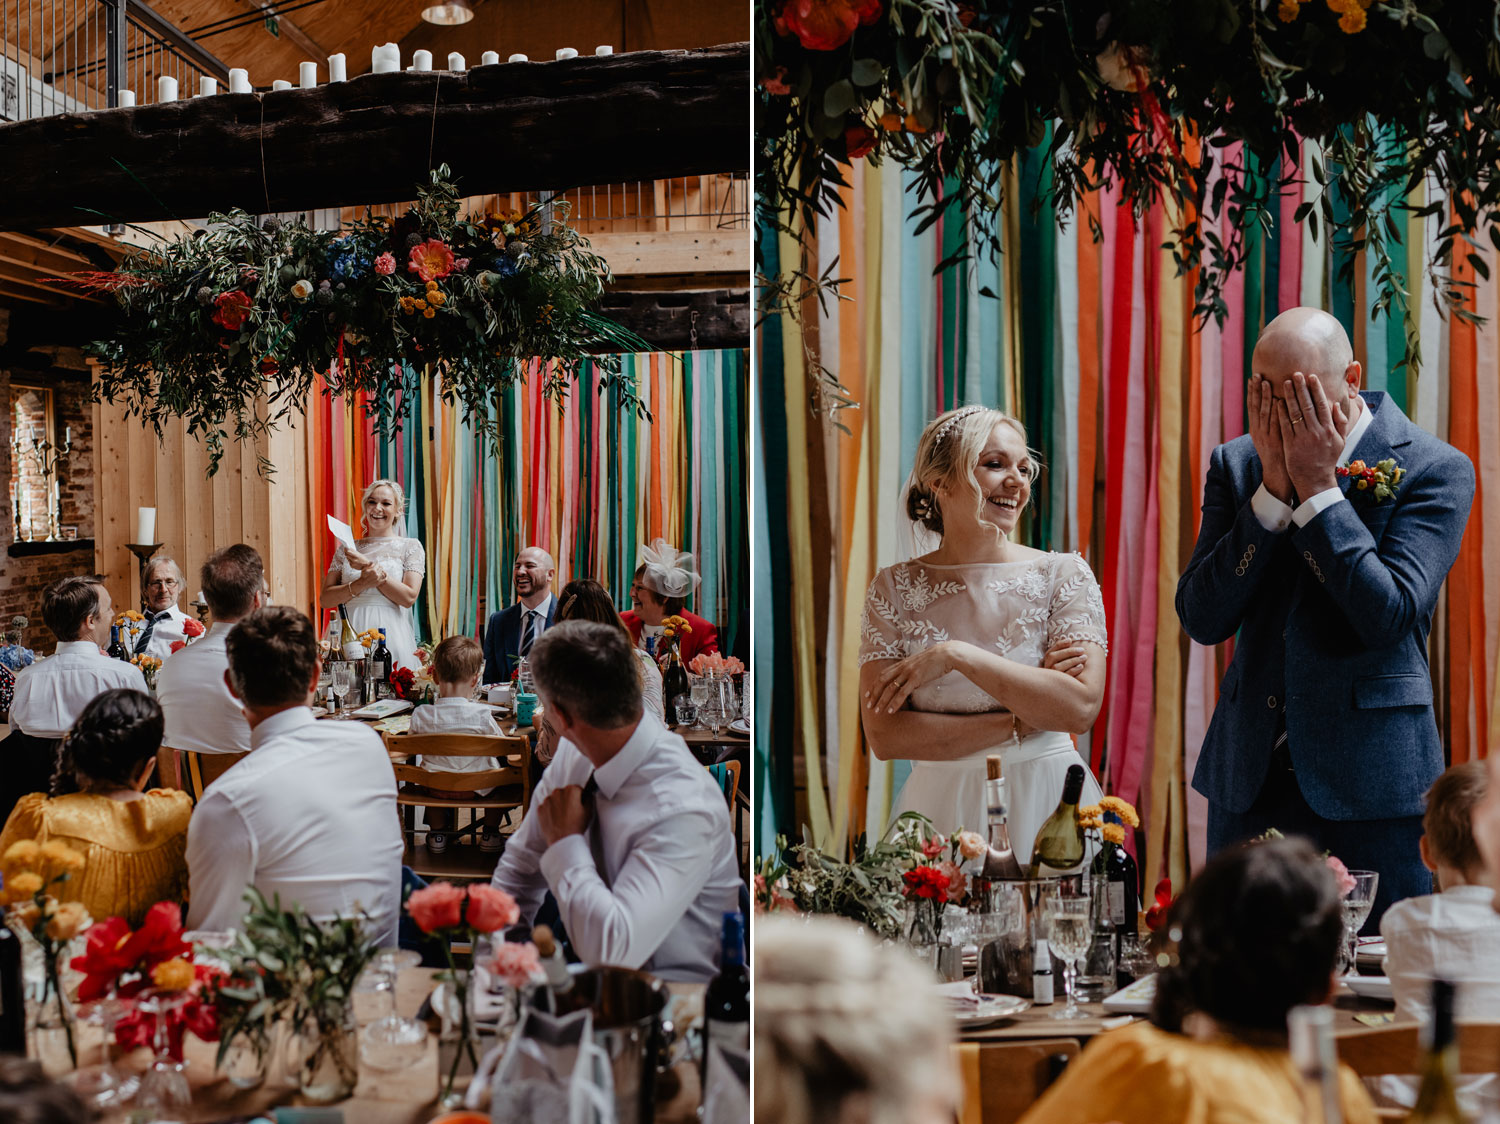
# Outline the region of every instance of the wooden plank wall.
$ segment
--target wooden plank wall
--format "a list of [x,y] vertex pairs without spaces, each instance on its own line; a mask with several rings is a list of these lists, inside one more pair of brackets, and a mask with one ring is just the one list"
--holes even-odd
[[[183,568],[186,585],[179,605],[186,611],[199,592],[199,570],[205,558],[217,548],[242,541],[262,552],[274,603],[294,606],[313,616],[320,577],[310,543],[309,435],[306,427],[280,430],[252,445],[230,445],[215,476],[208,476],[208,450],[178,421],[167,427],[161,441],[137,419],[126,417],[123,407],[103,403],[94,405],[96,450],[95,507],[95,563],[118,607],[139,605],[139,564],[127,546],[135,537],[138,507],[157,507],[156,538]],[[268,457],[278,470],[269,481],[257,474],[257,452]]]

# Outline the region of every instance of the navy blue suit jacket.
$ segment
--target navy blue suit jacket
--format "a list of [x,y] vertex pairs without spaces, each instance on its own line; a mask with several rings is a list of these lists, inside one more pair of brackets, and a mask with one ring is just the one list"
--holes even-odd
[[1390,457],[1407,472],[1395,498],[1380,502],[1339,478],[1347,500],[1324,509],[1304,527],[1277,533],[1264,529],[1249,504],[1263,473],[1248,434],[1213,450],[1205,489],[1201,529],[1191,560],[1177,587],[1176,606],[1183,627],[1194,640],[1210,646],[1239,635],[1192,782],[1207,799],[1234,813],[1247,813],[1264,785],[1282,703],[1296,780],[1309,807],[1325,820],[1346,821],[1420,815],[1425,791],[1443,768],[1443,752],[1434,716],[1427,642],[1439,589],[1457,556],[1475,489],[1474,467],[1466,456],[1413,424],[1386,394],[1375,392],[1362,395],[1374,417],[1351,457],[1371,464]]
[[[520,631],[525,609],[517,602],[490,615],[482,644],[485,658],[485,664],[482,682],[487,684],[508,683],[514,668],[521,641]],[[549,603],[548,614],[543,625],[543,630],[552,626],[558,606],[558,600],[554,594]]]

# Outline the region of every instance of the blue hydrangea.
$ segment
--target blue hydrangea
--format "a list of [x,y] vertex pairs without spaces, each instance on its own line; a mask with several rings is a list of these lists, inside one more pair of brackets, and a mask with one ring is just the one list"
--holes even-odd
[[354,280],[370,271],[373,266],[373,260],[368,250],[355,244],[350,240],[344,240],[334,245],[329,252],[328,271],[331,277],[337,280]]
[[495,272],[499,274],[502,278],[510,278],[515,276],[518,271],[516,264],[510,257],[501,255],[495,262]]
[[6,644],[0,647],[0,663],[14,671],[18,671],[34,662],[36,656],[32,650],[16,644]]

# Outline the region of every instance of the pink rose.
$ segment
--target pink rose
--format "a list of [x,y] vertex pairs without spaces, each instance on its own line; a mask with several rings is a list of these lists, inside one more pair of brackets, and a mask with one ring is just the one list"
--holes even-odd
[[470,887],[468,893],[467,923],[479,932],[492,932],[515,924],[519,917],[519,908],[514,898],[508,893],[487,884],[478,884]]
[[389,252],[384,252],[377,257],[374,264],[374,269],[377,274],[389,276],[394,273],[396,269],[396,261],[393,255]]
[[985,839],[977,833],[969,831],[962,831],[957,835],[960,854],[966,859],[973,859],[985,854],[988,848]]
[[454,263],[454,272],[460,272],[465,271],[468,267],[470,263],[470,258],[457,258]]
[[465,896],[464,890],[450,883],[436,882],[423,889],[415,891],[409,895],[406,906],[408,912],[417,925],[426,933],[432,933],[440,929],[458,927],[462,919],[462,908]]
[[492,966],[493,973],[512,987],[521,988],[543,974],[538,953],[534,943],[503,943],[497,947]]
[[1325,860],[1329,868],[1333,873],[1338,884],[1340,898],[1344,897],[1354,890],[1357,883],[1340,859],[1330,854]]

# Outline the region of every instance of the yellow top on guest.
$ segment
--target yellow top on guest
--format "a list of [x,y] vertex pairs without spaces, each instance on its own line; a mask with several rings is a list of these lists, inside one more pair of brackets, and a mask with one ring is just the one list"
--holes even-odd
[[[1287,1049],[1252,1046],[1224,1036],[1206,1041],[1164,1031],[1148,1023],[1139,1023],[1096,1037],[1022,1120],[1020,1124],[1077,1124],[1108,1121],[1123,1124],[1299,1124],[1306,1119],[1302,1080]],[[1342,1065],[1338,1068],[1345,1124],[1372,1124],[1377,1119],[1371,1100],[1353,1071]]]
[[120,915],[133,927],[140,926],[149,907],[161,900],[186,901],[188,880],[185,858],[186,835],[193,805],[187,792],[153,788],[137,800],[121,801],[99,794],[77,793],[56,797],[36,793],[21,797],[0,834],[0,856],[15,842],[32,838],[39,844],[58,839],[85,856],[83,872],[53,886],[50,892],[61,901],[80,901],[95,920]]

